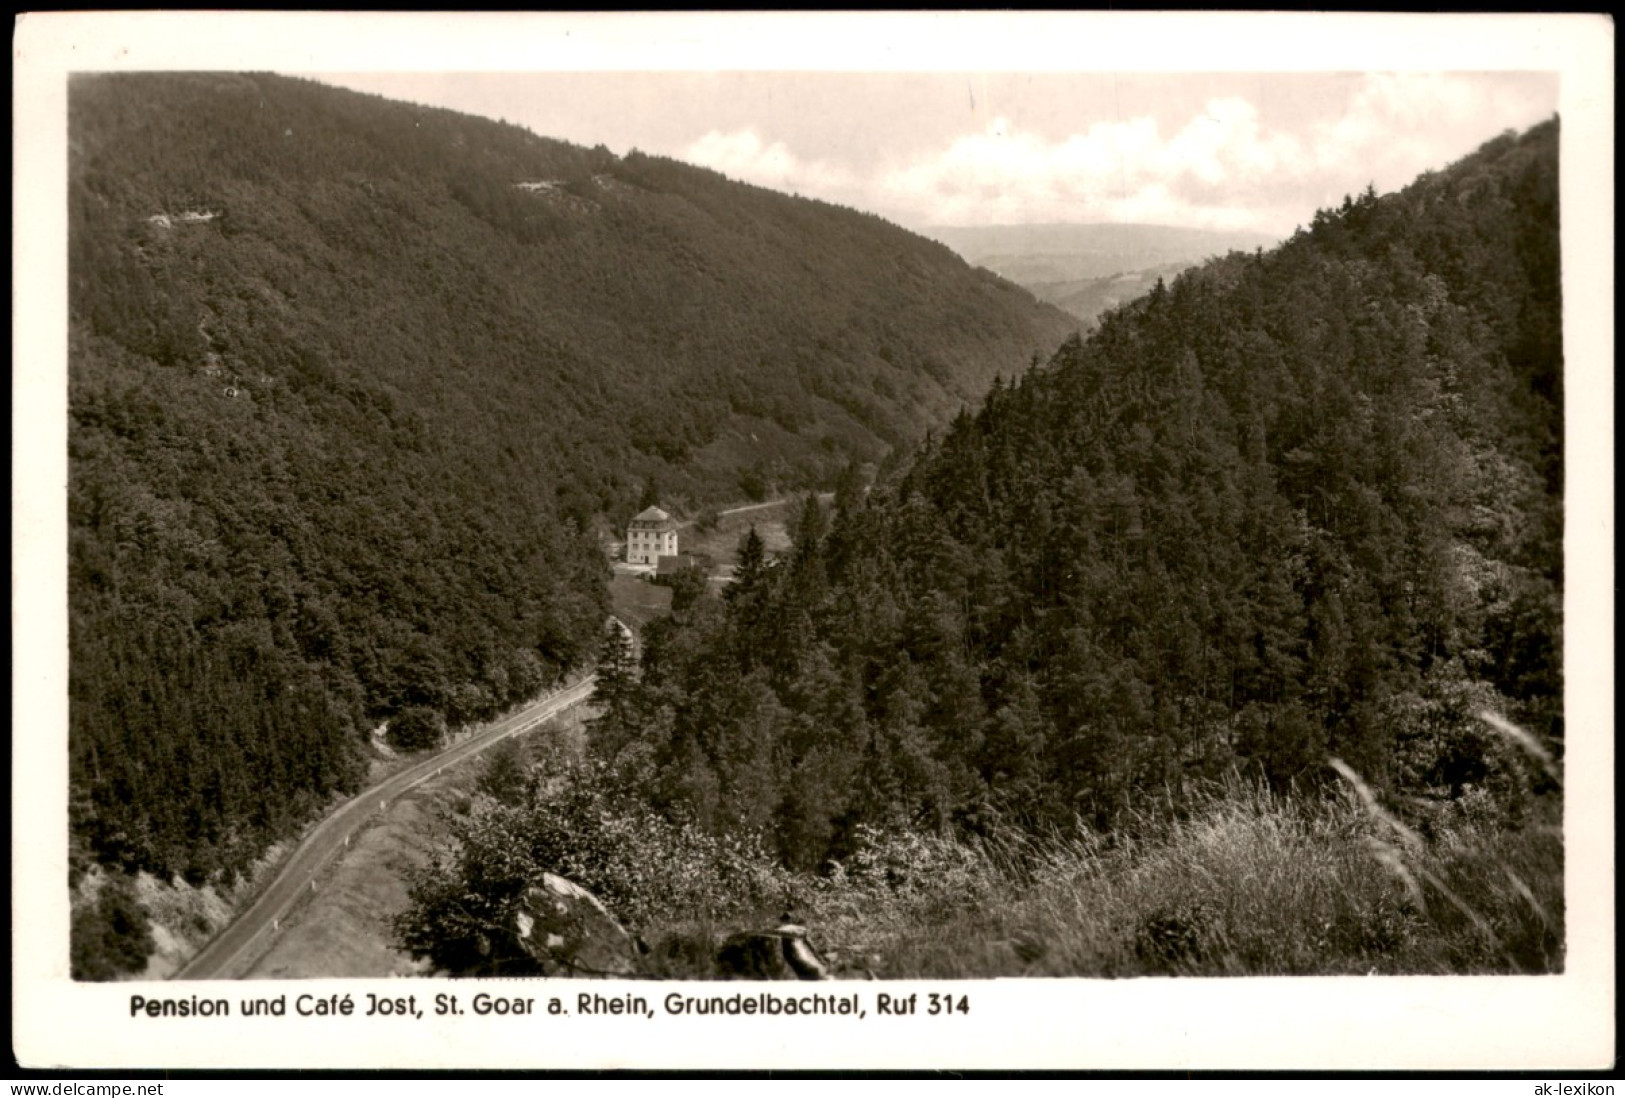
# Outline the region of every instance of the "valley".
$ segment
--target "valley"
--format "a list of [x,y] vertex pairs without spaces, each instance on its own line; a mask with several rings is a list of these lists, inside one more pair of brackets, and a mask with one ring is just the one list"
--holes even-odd
[[[1373,185],[1311,215],[1291,237],[1130,223],[941,226],[921,236],[861,210],[760,187],[668,156],[569,144],[512,124],[267,74],[160,73],[74,76],[69,94],[69,877],[74,977],[102,981],[142,972],[155,947],[147,913],[258,891],[228,928],[174,974],[186,980],[592,972],[721,979],[723,943],[753,933],[827,957],[803,968],[855,979],[1563,972],[1565,376],[1555,117],[1380,194]],[[566,894],[614,929],[611,946],[574,941],[574,923],[530,934]]]
[[[112,864],[200,881],[246,868],[267,845],[364,780],[356,745],[380,720],[408,711],[422,724],[457,727],[488,718],[592,660],[608,605],[607,570],[596,544],[651,481],[690,510],[817,487],[940,424],[1009,364],[1049,352],[1072,327],[1070,319],[940,247],[865,214],[752,188],[668,159],[572,146],[497,123],[265,74],[136,74],[74,78],[69,124],[77,150],[70,179],[72,654],[75,865]],[[543,194],[515,183],[562,180]]]

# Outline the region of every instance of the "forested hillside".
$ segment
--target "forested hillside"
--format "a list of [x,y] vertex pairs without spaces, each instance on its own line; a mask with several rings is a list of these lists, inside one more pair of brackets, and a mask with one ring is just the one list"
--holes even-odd
[[70,86],[70,678],[75,859],[203,878],[234,871],[362,774],[358,747],[381,718],[431,739],[437,726],[487,717],[591,659],[606,610],[606,571],[593,535],[608,515],[618,521],[649,483],[696,501],[819,483],[849,460],[871,460],[951,416],[1000,369],[1052,350],[1072,323],[1020,290],[877,218],[728,182],[719,175],[656,158],[572,147],[505,125],[268,75],[168,74],[75,77]]
[[725,602],[699,599],[648,638],[641,680],[618,689],[597,742],[662,810],[715,831],[764,834],[788,866],[814,869],[850,855],[867,828],[900,826],[958,835],[1085,824],[1108,832],[1153,804],[1175,809],[1235,772],[1303,793],[1338,778],[1327,760],[1338,757],[1376,791],[1422,812],[1471,794],[1515,797],[1521,774],[1477,713],[1489,709],[1561,743],[1562,355],[1555,121],[1490,145],[1394,195],[1351,198],[1274,251],[1217,259],[1104,316],[1099,331],[993,391],[925,448],[897,482],[840,494],[831,521],[810,504],[792,558],[772,566],[750,547]]

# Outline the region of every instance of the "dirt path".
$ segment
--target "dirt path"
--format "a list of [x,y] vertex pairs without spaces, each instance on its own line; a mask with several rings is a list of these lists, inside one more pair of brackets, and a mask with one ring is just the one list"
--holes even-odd
[[[804,497],[800,496],[788,496],[783,498],[757,503],[736,506],[720,510],[716,513],[719,518],[765,509],[781,507],[800,502]],[[834,498],[834,492],[825,492],[817,494],[821,503],[831,503]],[[680,525],[692,525],[695,520],[687,520]]]

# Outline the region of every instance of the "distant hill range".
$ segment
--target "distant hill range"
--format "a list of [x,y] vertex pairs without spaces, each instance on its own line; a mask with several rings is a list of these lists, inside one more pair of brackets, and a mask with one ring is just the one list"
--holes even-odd
[[1257,233],[1213,231],[1144,224],[1049,224],[969,227],[939,226],[926,229],[926,234],[948,245],[969,261],[1024,286],[1041,300],[1058,306],[1088,325],[1103,312],[1149,290],[1159,276],[1167,278],[1210,257],[1274,246],[1279,238]]

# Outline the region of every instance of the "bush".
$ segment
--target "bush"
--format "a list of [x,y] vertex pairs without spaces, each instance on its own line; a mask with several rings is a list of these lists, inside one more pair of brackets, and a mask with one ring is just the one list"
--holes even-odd
[[1134,950],[1137,957],[1148,970],[1173,972],[1184,966],[1198,962],[1203,958],[1205,940],[1211,935],[1212,913],[1205,904],[1176,903],[1173,907],[1160,908],[1140,920],[1134,935]]
[[767,498],[769,486],[760,471],[751,468],[740,475],[738,481],[740,489],[750,502],[762,502]]
[[1479,974],[1561,972],[1565,957],[1561,797],[1537,797],[1516,821],[1476,787],[1436,808],[1426,836],[1410,828],[1348,768],[1340,792],[1307,797],[1231,780],[1193,793],[1176,811],[1134,814],[1109,836],[1085,828],[1036,836],[997,826],[974,842],[903,829],[856,826],[851,855],[816,874],[785,871],[755,839],[718,838],[639,803],[608,763],[591,761],[530,776],[546,794],[525,808],[480,799],[469,818],[451,822],[459,845],[454,859],[413,883],[411,910],[397,922],[397,941],[454,973],[479,970],[482,935],[511,918],[511,903],[546,870],[589,888],[650,945],[644,973],[691,979],[712,977],[715,931],[762,921],[786,909],[797,913],[836,968],[898,978],[1025,976]]
[[439,713],[426,707],[407,707],[389,721],[388,737],[392,745],[398,749],[409,752],[431,749],[441,744],[445,731],[444,721]]
[[643,927],[658,921],[733,916],[783,904],[789,879],[754,837],[715,837],[688,821],[674,822],[619,789],[614,768],[602,761],[566,763],[554,777],[558,791],[519,814],[517,839],[537,869],[555,872],[595,892],[628,926]]
[[73,979],[87,981],[112,981],[121,975],[142,972],[155,945],[146,911],[142,908],[128,879],[117,875],[104,881],[94,901],[85,905],[73,914],[70,930],[70,966]]
[[520,807],[482,799],[467,816],[446,821],[456,844],[453,856],[419,873],[410,886],[411,907],[394,922],[396,941],[414,955],[460,975],[480,971],[488,954],[491,928],[507,925],[519,896],[549,871],[592,891],[628,930],[758,916],[783,906],[793,887],[756,840],[712,837],[691,824],[667,819],[621,791],[607,762],[562,763],[554,772],[534,775],[545,794]]
[[504,804],[516,805],[522,802],[526,794],[527,780],[525,769],[520,760],[520,748],[517,741],[510,739],[492,749],[476,785],[480,791]]
[[839,906],[873,915],[885,910],[913,921],[933,918],[989,900],[995,892],[1006,890],[1009,884],[976,848],[949,838],[902,829],[885,830],[861,823],[854,831],[854,852],[842,862],[832,864],[829,873],[811,883],[813,894],[822,897],[822,906],[829,915]]

